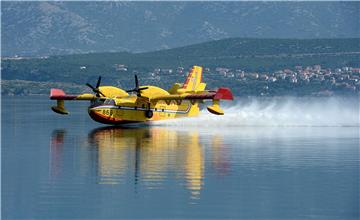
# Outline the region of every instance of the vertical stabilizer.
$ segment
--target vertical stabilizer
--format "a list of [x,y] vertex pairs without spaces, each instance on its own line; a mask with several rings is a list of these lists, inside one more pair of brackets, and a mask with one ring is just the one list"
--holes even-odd
[[193,67],[189,73],[184,84],[183,85],[182,89],[186,91],[192,91],[204,89],[204,88],[199,89],[201,88],[199,87],[204,87],[200,85],[202,80],[202,67],[198,66],[193,66]]

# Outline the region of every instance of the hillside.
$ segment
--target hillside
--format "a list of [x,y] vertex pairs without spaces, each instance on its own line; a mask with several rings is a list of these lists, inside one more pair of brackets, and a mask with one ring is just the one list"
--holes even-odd
[[43,56],[65,54],[112,51],[143,52],[171,48],[203,42],[234,37],[251,38],[343,38],[360,37],[359,16],[360,2],[235,2],[138,2],[134,1],[118,2],[100,2],[34,1],[3,1],[1,5],[1,22],[2,44],[1,52],[3,56]]
[[[360,67],[360,39],[310,39],[306,40],[292,39],[265,39],[231,38],[172,49],[143,53],[102,53],[54,56],[46,58],[28,58],[2,59],[2,80],[19,80],[45,82],[62,82],[83,85],[87,82],[95,82],[98,75],[102,75],[105,83],[131,88],[133,84],[133,74],[139,74],[143,84],[156,84],[162,86],[166,86],[175,81],[183,81],[186,71],[177,72],[178,67],[182,67],[186,70],[193,65],[199,65],[209,69],[204,77],[209,80],[209,86],[216,86],[218,80],[223,81],[227,84],[226,80],[232,80],[223,78],[215,72],[216,68],[223,68],[248,72],[269,73],[285,69],[292,69],[296,66],[307,66],[320,65],[324,68]],[[216,76],[207,78],[206,74]]]

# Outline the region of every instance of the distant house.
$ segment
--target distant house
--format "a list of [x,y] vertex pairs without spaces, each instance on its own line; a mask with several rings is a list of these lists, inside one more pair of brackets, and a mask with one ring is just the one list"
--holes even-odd
[[351,68],[351,72],[354,73],[360,74],[360,68]]
[[303,67],[301,66],[295,66],[295,69],[298,71],[302,71],[303,69]]
[[165,74],[172,74],[173,72],[173,70],[171,69],[162,69],[161,72]]
[[124,64],[114,64],[115,70],[118,71],[127,71],[128,69],[126,65]]
[[[267,81],[269,78],[267,74],[262,74],[260,77],[261,80],[263,80]],[[257,74],[258,79],[259,77],[259,75]]]
[[178,73],[183,73],[184,69],[183,67],[178,67],[177,70]]
[[271,77],[270,78],[269,76],[268,81],[273,82],[277,81],[277,78],[273,76]]
[[292,70],[288,69],[284,69],[283,72],[286,74],[293,74],[294,72]]
[[259,74],[257,73],[252,73],[251,72],[250,77],[254,79],[258,79],[259,78]]
[[321,65],[314,65],[313,67],[313,71],[318,72],[322,71],[321,70]]
[[291,83],[297,83],[297,78],[295,77],[291,77],[290,80]]
[[218,67],[214,70],[220,74],[224,75],[225,77],[226,75],[226,74],[231,70],[227,68]]

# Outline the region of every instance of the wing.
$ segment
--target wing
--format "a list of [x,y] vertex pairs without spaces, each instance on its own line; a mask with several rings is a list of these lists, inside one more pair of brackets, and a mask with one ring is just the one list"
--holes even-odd
[[219,100],[233,100],[233,96],[231,90],[228,88],[222,87],[215,91],[204,91],[193,93],[186,93],[174,95],[167,95],[157,96],[150,99],[150,102],[156,102],[162,100],[168,102],[172,100],[178,101],[179,100],[191,100],[192,102],[198,100],[213,100],[213,105],[207,107],[208,111],[214,114],[220,115],[224,115],[224,111],[220,108],[219,104]]
[[59,89],[51,89],[50,94],[50,99],[53,100],[57,100],[57,104],[56,106],[52,106],[51,109],[55,112],[61,114],[69,114],[64,105],[64,101],[67,100],[90,100],[88,101],[95,100],[97,97],[95,95],[86,93],[85,94],[75,95],[67,95],[63,90]]
[[59,89],[54,89],[53,87],[50,92],[50,99],[55,100],[93,100],[97,98],[95,95],[86,93],[78,95],[67,95],[63,90]]
[[212,100],[233,100],[233,96],[230,89],[228,88],[222,87],[215,91],[203,91],[195,93],[186,93],[175,95],[168,95],[156,96],[150,99],[150,101],[154,101],[154,102],[162,100]]

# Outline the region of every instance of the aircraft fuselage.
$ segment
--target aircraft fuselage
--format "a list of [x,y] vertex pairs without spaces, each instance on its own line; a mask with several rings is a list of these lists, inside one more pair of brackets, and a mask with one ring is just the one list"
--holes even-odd
[[163,120],[177,118],[182,117],[197,116],[199,113],[199,107],[197,102],[193,103],[189,100],[184,100],[180,102],[172,101],[171,102],[159,101],[156,104],[148,106],[144,103],[131,104],[125,105],[116,105],[115,102],[107,101],[109,102],[99,103],[94,102],[89,106],[88,112],[91,118],[96,121],[101,123],[110,124],[120,124],[137,123],[142,122]]

